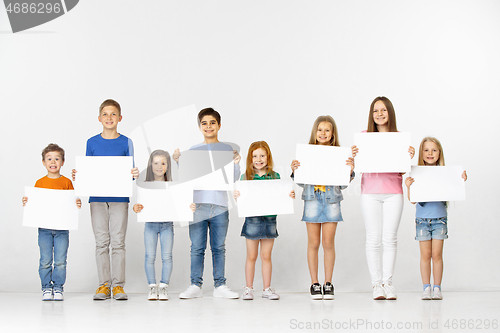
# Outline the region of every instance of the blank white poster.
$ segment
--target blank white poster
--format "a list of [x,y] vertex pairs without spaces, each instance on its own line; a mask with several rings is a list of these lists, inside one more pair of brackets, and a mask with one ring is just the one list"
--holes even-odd
[[146,188],[141,186],[141,184],[137,184],[137,203],[144,205],[143,211],[137,213],[137,222],[150,222],[193,221],[193,213],[190,208],[190,205],[193,201],[193,191],[191,187],[186,184],[174,184],[164,183],[162,187],[152,188]]
[[255,180],[245,181],[244,180],[236,182],[235,187],[240,193],[240,197],[237,199],[238,217],[256,216],[285,214],[294,214],[293,199],[288,196],[292,190],[293,183],[288,180]]
[[465,200],[465,183],[462,178],[462,174],[464,170],[461,166],[412,166],[410,176],[415,180],[410,187],[410,201],[413,202],[450,201],[461,201]]
[[189,182],[194,190],[212,190],[227,191],[232,190],[234,181],[234,172],[233,151],[217,151],[195,150],[189,150],[182,153],[179,159],[179,182]]

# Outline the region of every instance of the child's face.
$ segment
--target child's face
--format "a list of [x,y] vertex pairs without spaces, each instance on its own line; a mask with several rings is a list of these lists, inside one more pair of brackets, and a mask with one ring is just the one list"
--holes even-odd
[[253,168],[256,170],[262,170],[266,168],[267,166],[267,154],[265,150],[261,148],[258,148],[252,152],[252,158]]
[[387,109],[385,105],[382,101],[378,100],[374,105],[373,112],[373,119],[376,125],[382,126],[387,125],[388,121],[389,118]]
[[164,176],[167,171],[167,161],[165,157],[163,156],[155,156],[153,157],[152,166],[152,170],[155,177],[155,179],[159,179],[164,180]]
[[329,145],[331,138],[332,140],[333,131],[332,124],[329,122],[324,121],[326,122],[321,122],[318,126],[316,134],[316,141],[320,144],[325,145]]
[[99,118],[98,116],[99,122],[103,123],[102,124],[104,129],[111,130],[116,130],[118,124],[122,119],[122,117],[119,112],[117,108],[113,106],[107,106],[102,109]]
[[206,115],[201,119],[199,128],[205,138],[206,139],[210,139],[217,138],[218,132],[219,131],[221,126],[214,117],[210,115]]
[[423,145],[423,160],[425,164],[430,165],[436,165],[440,156],[440,152],[439,148],[436,143],[435,143],[431,141],[425,141]]
[[45,154],[45,157],[42,162],[44,166],[45,166],[47,170],[49,175],[55,176],[59,176],[60,169],[64,164],[64,162],[60,153],[58,152],[49,152]]

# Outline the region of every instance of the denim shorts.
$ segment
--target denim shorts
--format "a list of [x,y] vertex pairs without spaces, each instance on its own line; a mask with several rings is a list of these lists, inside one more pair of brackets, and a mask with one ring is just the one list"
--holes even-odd
[[425,241],[433,239],[443,240],[448,238],[447,231],[447,217],[443,217],[441,218],[416,218],[416,235],[415,239],[418,241]]
[[312,223],[337,222],[341,222],[343,220],[340,208],[340,202],[332,203],[327,203],[325,199],[325,192],[319,191],[315,191],[315,200],[304,200],[304,210],[303,214],[302,221]]
[[257,240],[260,239],[273,239],[278,237],[277,227],[276,216],[269,217],[267,216],[257,216],[253,217],[246,217],[244,224],[242,228],[241,235],[247,239]]

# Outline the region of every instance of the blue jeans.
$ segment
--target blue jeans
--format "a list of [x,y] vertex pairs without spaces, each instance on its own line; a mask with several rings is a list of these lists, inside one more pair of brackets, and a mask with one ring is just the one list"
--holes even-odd
[[69,244],[69,230],[57,230],[38,228],[38,243],[40,250],[39,275],[41,280],[42,290],[51,289],[62,291],[66,278],[67,255]]
[[191,241],[191,284],[201,287],[203,283],[204,260],[207,241],[207,232],[209,229],[210,237],[210,246],[212,254],[213,273],[214,285],[216,288],[225,284],[225,241],[227,233],[229,221],[229,215],[227,207],[210,204],[196,204],[196,210],[194,214],[194,222],[189,225],[189,234]]
[[156,284],[155,269],[155,262],[158,238],[160,238],[161,252],[162,266],[161,283],[168,284],[171,276],[172,268],[172,253],[174,237],[173,224],[172,222],[146,222],[144,230],[145,256],[145,270],[148,282],[148,284]]

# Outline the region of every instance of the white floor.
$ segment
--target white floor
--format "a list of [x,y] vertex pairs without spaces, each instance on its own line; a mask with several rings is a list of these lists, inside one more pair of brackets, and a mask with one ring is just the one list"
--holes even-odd
[[177,332],[272,332],[299,331],[303,332],[322,331],[326,332],[341,331],[363,332],[367,331],[420,332],[458,332],[485,331],[500,332],[500,292],[445,292],[443,301],[421,301],[419,293],[398,293],[398,301],[373,301],[369,293],[338,293],[333,301],[312,301],[307,293],[282,293],[280,301],[271,301],[257,297],[252,301],[215,299],[205,290],[204,298],[185,300],[178,299],[178,294],[170,294],[171,299],[165,302],[147,301],[145,294],[129,294],[129,301],[92,301],[92,294],[66,293],[64,302],[41,302],[41,293],[0,293],[0,333],[21,332],[124,332],[162,331]]

